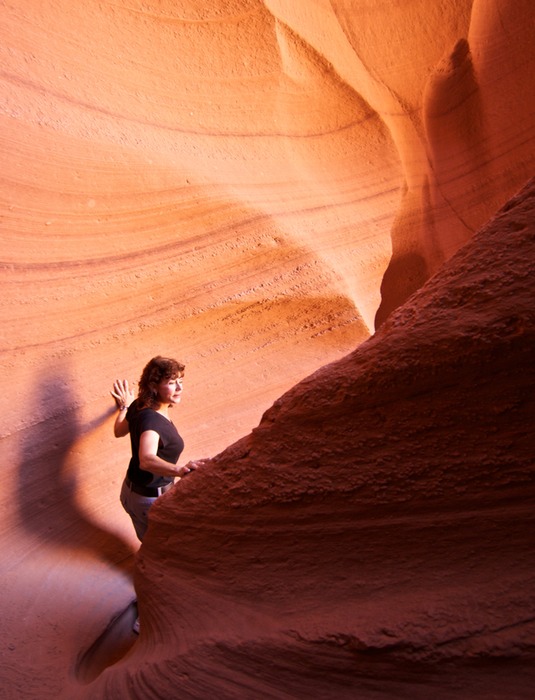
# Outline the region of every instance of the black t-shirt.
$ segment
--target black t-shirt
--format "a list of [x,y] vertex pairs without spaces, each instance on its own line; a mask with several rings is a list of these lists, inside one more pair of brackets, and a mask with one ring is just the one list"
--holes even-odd
[[132,454],[127,473],[128,478],[137,485],[155,487],[163,486],[173,481],[173,477],[156,475],[139,467],[139,446],[141,434],[149,429],[158,433],[159,437],[157,456],[166,461],[173,464],[177,463],[180,455],[184,448],[184,442],[173,423],[155,410],[148,408],[138,410],[137,401],[134,401],[128,409],[126,417],[129,423]]

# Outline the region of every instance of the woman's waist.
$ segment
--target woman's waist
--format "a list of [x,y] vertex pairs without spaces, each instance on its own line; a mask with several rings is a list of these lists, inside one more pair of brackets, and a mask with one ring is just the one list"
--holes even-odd
[[168,490],[173,486],[173,481],[157,486],[146,486],[133,483],[127,475],[124,482],[127,488],[139,495],[152,498],[157,498]]
[[157,475],[142,469],[138,466],[131,463],[127,471],[127,477],[131,482],[133,484],[145,487],[156,488],[168,485],[174,483],[174,477],[168,476]]

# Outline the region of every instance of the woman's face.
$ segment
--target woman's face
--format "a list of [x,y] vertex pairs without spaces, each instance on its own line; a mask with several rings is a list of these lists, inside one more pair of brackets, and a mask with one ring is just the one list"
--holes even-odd
[[176,377],[162,380],[158,385],[158,398],[161,403],[165,405],[174,405],[179,403],[181,399],[183,377]]

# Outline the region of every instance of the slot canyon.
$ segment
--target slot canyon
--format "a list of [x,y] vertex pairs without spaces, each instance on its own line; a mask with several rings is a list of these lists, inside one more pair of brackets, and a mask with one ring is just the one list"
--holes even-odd
[[[535,7],[532,0],[39,0],[0,0],[1,278],[2,334],[0,700],[531,700],[535,695],[535,363]],[[136,383],[147,360],[160,353],[185,363],[183,398],[171,415],[186,443],[179,463],[201,460],[201,466],[156,500],[142,547],[118,498],[130,455],[129,439],[112,436],[116,410],[110,391],[116,378]],[[141,633],[131,630],[138,613]]]

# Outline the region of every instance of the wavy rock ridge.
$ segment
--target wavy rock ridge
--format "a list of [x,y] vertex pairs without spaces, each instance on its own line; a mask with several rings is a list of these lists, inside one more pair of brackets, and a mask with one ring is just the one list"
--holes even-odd
[[186,391],[178,422],[186,440],[185,459],[217,454],[256,426],[266,408],[305,376],[353,351],[447,260],[532,175],[534,162],[533,11],[531,0],[414,0],[381,6],[371,0],[296,2],[247,0],[113,3],[27,0],[22,6],[4,1],[0,15],[0,147],[2,155],[1,234],[1,440],[4,486],[0,497],[2,598],[0,620],[2,636],[0,687],[18,699],[55,697],[69,684],[80,657],[130,602],[132,554],[138,546],[117,497],[128,454],[111,436],[109,386],[118,375],[136,380],[145,361],[156,353],[176,355],[187,364]]
[[535,185],[535,181],[515,199],[369,340],[347,357],[317,371],[277,401],[252,433],[216,457],[157,503],[139,558],[136,578],[143,632],[132,656],[100,678],[85,698],[146,697],[148,687],[155,697],[221,698],[398,698],[402,693],[417,698],[437,698],[531,697],[535,688],[534,655],[535,650],[533,434],[535,368],[531,357],[534,337]]

